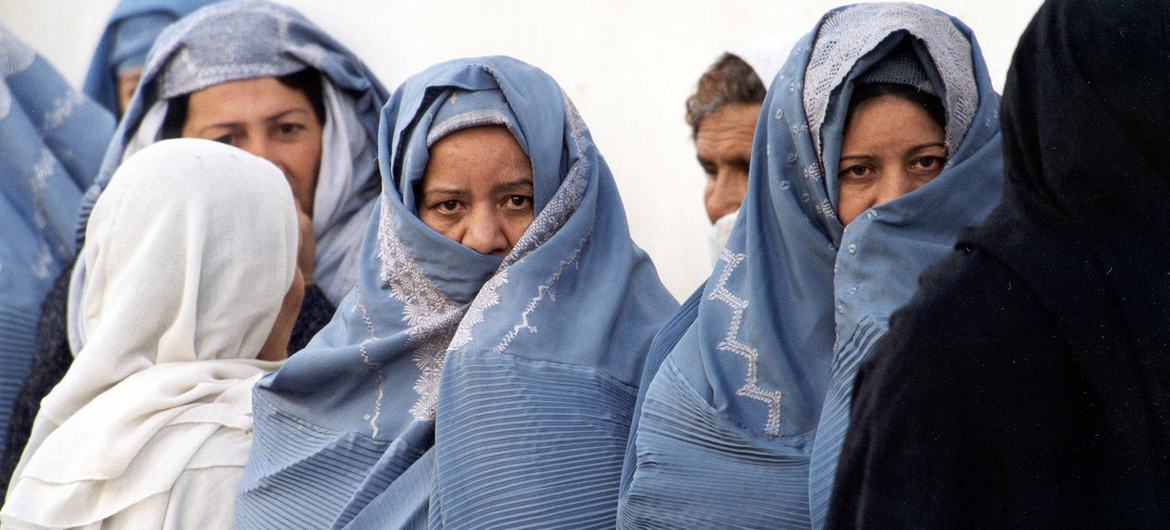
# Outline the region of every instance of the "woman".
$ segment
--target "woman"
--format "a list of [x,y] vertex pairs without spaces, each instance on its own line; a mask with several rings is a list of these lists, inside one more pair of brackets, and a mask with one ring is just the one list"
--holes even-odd
[[1170,8],[1165,1],[1129,1],[1124,8],[1089,1],[1046,1],[1020,39],[1006,83],[1002,110],[1006,188],[1002,201],[985,224],[961,237],[956,250],[924,276],[922,287],[911,303],[896,314],[889,333],[860,372],[850,430],[841,457],[830,527],[915,527],[1164,528],[1170,517],[1170,286],[1170,210],[1165,207],[1170,181],[1161,165],[1168,152],[1164,125],[1170,117],[1170,44],[1166,31]]
[[296,262],[299,234],[294,203],[280,171],[268,162],[231,147],[202,140],[172,140],[148,147],[126,161],[94,208],[83,258],[90,273],[80,325],[90,339],[62,382],[46,398],[0,516],[5,528],[229,528],[234,494],[251,441],[250,392],[255,381],[288,355],[285,347],[304,292]]
[[747,197],[716,271],[702,290],[659,335],[650,353],[623,479],[620,518],[623,526],[822,527],[847,411],[854,370],[886,328],[890,313],[911,298],[919,273],[946,254],[962,227],[976,224],[988,214],[1001,188],[996,97],[970,29],[945,14],[914,4],[861,4],[832,10],[800,43],[770,88],[756,130]]
[[[82,194],[91,182],[115,124],[111,115],[71,87],[52,66],[6,29],[0,26],[0,233],[0,411],[0,432],[6,432],[15,395],[28,372],[35,350],[37,315],[54,278],[73,256],[74,225]],[[0,478],[0,492],[7,483],[6,474]]]
[[[126,157],[165,137],[199,137],[234,144],[279,166],[286,175],[297,199],[306,238],[298,262],[307,286],[304,306],[289,345],[290,352],[298,350],[329,320],[337,303],[357,281],[357,260],[362,231],[378,188],[374,153],[377,113],[386,98],[385,90],[362,62],[294,10],[264,2],[226,2],[209,6],[173,25],[163,34],[143,73],[142,84],[119,125],[95,182],[82,202],[82,231],[86,225],[88,209],[109,183],[112,174]],[[14,414],[31,421],[42,398],[61,377],[85,339],[76,328],[65,334],[66,291],[73,293],[68,305],[77,311],[77,298],[85,287],[84,263],[72,271],[72,285],[61,279],[47,300],[42,319],[36,365],[18,400]],[[27,421],[11,429],[5,455],[6,469],[13,467],[31,426]]]
[[216,0],[121,0],[114,9],[101,37],[89,66],[83,86],[84,93],[118,117],[124,113],[142,75],[148,52],[159,34],[170,24],[191,12]]
[[379,141],[383,187],[377,217],[368,227],[363,246],[362,279],[324,330],[277,373],[260,381],[254,396],[257,437],[241,488],[236,521],[238,527],[398,527],[416,525],[594,526],[613,525],[619,472],[644,352],[653,334],[677,305],[661,284],[648,257],[632,243],[614,181],[576,110],[550,76],[513,58],[489,57],[440,63],[406,81],[383,111]]

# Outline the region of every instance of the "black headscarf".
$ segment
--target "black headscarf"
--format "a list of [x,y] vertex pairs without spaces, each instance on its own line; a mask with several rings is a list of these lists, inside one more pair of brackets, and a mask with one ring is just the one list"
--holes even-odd
[[1163,0],[1050,0],[1042,6],[1020,40],[1006,81],[1002,109],[1006,186],[1004,200],[982,228],[959,242],[991,253],[1024,277],[1070,338],[1094,390],[1120,413],[1129,428],[1141,426],[1163,447],[1170,441],[1170,167],[1170,2]]

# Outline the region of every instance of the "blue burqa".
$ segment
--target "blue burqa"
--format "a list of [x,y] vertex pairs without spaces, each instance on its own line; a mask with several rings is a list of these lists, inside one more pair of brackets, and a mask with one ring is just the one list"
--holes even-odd
[[[949,252],[961,230],[984,220],[1000,196],[1002,169],[996,95],[972,32],[959,21],[937,11],[914,4],[862,4],[833,9],[798,44],[769,89],[755,132],[747,196],[719,263],[702,290],[664,330],[651,351],[623,477],[619,525],[626,527],[822,527],[841,442],[847,427],[850,394],[857,365],[888,328],[889,315],[911,298],[921,272]],[[844,228],[838,217],[838,164],[847,109],[854,81],[905,43],[909,43],[945,107],[947,162],[940,175],[917,190],[867,210]]]
[[[409,79],[384,107],[378,140],[383,189],[363,242],[360,284],[341,304],[332,322],[278,372],[260,381],[254,394],[255,440],[238,501],[238,527],[394,528],[399,527],[597,527],[614,525],[621,465],[644,356],[654,333],[677,307],[645,254],[632,242],[614,179],[577,111],[552,78],[532,66],[503,56],[441,63]],[[477,125],[506,126],[531,161],[535,220],[505,258],[477,253],[426,227],[416,215],[415,192],[427,166],[430,145],[450,131]]]
[[63,267],[74,255],[74,230],[82,194],[96,174],[107,143],[114,129],[114,116],[71,87],[54,68],[8,30],[0,26],[0,218],[0,433],[6,432],[14,398],[29,370],[35,347],[36,325],[43,299]]

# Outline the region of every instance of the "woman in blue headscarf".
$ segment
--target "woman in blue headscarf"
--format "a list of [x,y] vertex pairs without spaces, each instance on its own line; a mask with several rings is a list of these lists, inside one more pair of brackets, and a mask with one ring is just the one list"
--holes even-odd
[[[55,69],[6,29],[0,26],[0,234],[0,382],[0,432],[6,432],[16,392],[28,372],[35,351],[36,327],[42,301],[62,268],[73,258],[75,221],[82,195],[95,175],[114,125],[113,116],[71,87]],[[7,475],[0,474],[0,492],[6,483]]]
[[580,116],[552,78],[534,67],[506,57],[486,57],[439,64],[407,80],[383,110],[379,142],[383,192],[363,243],[361,280],[326,328],[279,372],[260,381],[254,396],[256,437],[237,505],[237,527],[324,527],[385,528],[415,525],[506,526],[613,526],[619,474],[644,354],[654,333],[677,306],[662,285],[650,260],[631,240],[615,183]]
[[770,87],[755,133],[747,198],[714,274],[661,333],[650,353],[623,477],[620,514],[622,526],[822,527],[846,421],[855,368],[887,328],[890,314],[913,295],[920,272],[949,252],[961,228],[981,222],[1000,195],[1002,173],[995,94],[972,32],[960,22],[933,9],[911,4],[859,4],[830,11],[796,49]]
[[83,89],[88,96],[118,116],[124,113],[142,75],[148,52],[156,39],[168,25],[199,8],[217,0],[122,0],[116,6],[99,41],[85,78]]

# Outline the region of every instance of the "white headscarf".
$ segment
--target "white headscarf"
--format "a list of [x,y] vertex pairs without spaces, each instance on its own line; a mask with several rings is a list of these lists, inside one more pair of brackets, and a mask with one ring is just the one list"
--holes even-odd
[[[295,275],[299,233],[292,194],[279,168],[236,148],[205,140],[182,139],[157,142],[126,160],[94,207],[82,258],[88,271],[80,318],[88,342],[60,384],[45,398],[0,516],[5,526],[70,527],[93,524],[170,490],[186,469],[244,465],[249,451],[252,425],[250,391],[256,379],[279,364],[254,359],[268,337]],[[195,507],[199,510],[220,510],[224,507]]]

